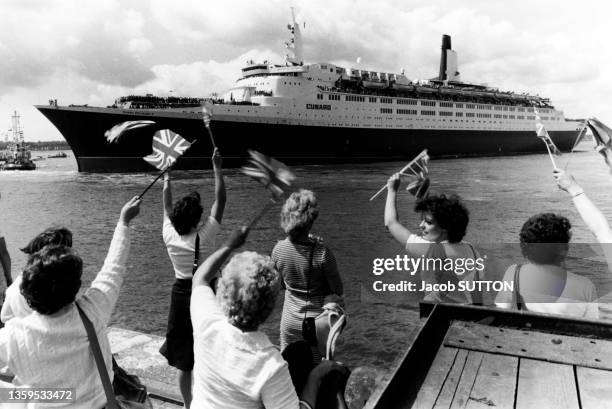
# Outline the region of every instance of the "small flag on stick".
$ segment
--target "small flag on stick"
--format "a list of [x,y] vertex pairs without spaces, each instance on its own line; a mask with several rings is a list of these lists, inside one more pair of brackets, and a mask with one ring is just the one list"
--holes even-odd
[[561,152],[556,146],[550,137],[543,124],[538,112],[534,106],[534,111],[536,123],[536,134],[546,145],[549,156],[554,168],[557,168],[556,164],[552,155],[561,156]]
[[430,184],[430,180],[427,176],[423,178],[420,178],[410,183],[406,188],[406,190],[418,199],[422,199],[428,195]]
[[592,131],[596,147],[603,146],[603,147],[612,148],[612,130],[596,118],[591,118],[587,120],[587,125],[590,129]]
[[209,102],[205,102],[202,106],[203,121],[209,135],[210,139],[213,149],[217,147],[216,146],[210,125],[210,124],[212,117],[212,106]]
[[269,190],[274,200],[278,200],[282,195],[285,189],[287,189],[295,178],[295,176],[289,168],[279,161],[253,150],[249,150],[250,159],[249,160],[249,166],[245,166],[241,169],[242,173],[253,178],[265,186],[266,189]]
[[143,158],[146,161],[160,170],[164,171],[174,164],[179,157],[192,145],[178,134],[168,129],[158,131],[154,135],[152,145],[153,153]]
[[109,130],[106,131],[104,135],[109,143],[116,143],[121,136],[125,133],[132,130],[156,124],[155,122],[150,120],[138,120],[136,121],[126,121],[121,123],[114,126]]
[[[408,185],[406,189],[419,200],[428,194],[430,184],[430,180],[428,176],[428,170],[427,165],[430,159],[426,149],[425,149],[399,171],[400,176],[406,176],[413,179]],[[381,194],[387,187],[387,183],[369,199],[371,201]]]
[[255,217],[250,223],[248,227],[249,229],[254,226],[276,201],[280,199],[285,189],[289,188],[295,177],[293,173],[287,166],[273,158],[264,155],[256,151],[249,150],[250,159],[249,160],[249,166],[245,166],[241,168],[242,173],[253,178],[262,184],[271,194],[271,200]]
[[603,155],[606,163],[612,171],[612,129],[611,129],[595,118],[587,119],[587,126],[591,129],[595,143],[595,148],[599,153]]
[[[158,131],[154,135],[152,145],[153,153],[142,158],[158,169],[162,171],[147,187],[138,197],[139,199],[143,197],[146,192],[167,172],[176,161],[192,144],[187,141],[179,135],[167,129]],[[193,143],[197,143],[196,139]]]

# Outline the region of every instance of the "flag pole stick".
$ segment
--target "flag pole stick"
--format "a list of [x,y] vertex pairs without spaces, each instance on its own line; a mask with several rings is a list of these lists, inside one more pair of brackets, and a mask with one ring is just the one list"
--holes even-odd
[[552,152],[551,152],[550,148],[546,142],[546,149],[547,147],[548,154],[553,165],[554,170],[555,169],[558,169],[553,157]]
[[217,148],[216,144],[215,143],[212,131],[210,127],[210,125],[205,124],[205,126],[208,132],[209,137],[213,147],[213,150]]
[[377,197],[386,189],[387,189],[387,184],[385,184],[381,189],[372,196],[369,200],[370,201],[374,200]]
[[169,167],[168,167],[159,174],[147,187],[138,197],[139,201],[144,195],[160,178],[161,177],[171,168]]
[[248,229],[251,229],[254,225],[258,223],[261,218],[268,212],[275,203],[271,198],[270,200],[259,212],[248,225]]

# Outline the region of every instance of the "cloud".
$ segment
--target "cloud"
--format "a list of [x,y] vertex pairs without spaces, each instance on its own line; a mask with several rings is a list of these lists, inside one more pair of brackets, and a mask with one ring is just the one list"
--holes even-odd
[[54,2],[42,2],[38,1],[20,2],[10,0],[0,3],[0,24],[3,28],[0,32],[0,73],[0,94],[12,87],[24,87],[39,86],[56,73],[61,71],[68,77],[79,75],[99,82],[133,85],[152,77],[152,73],[139,57],[152,47],[143,36],[144,16],[137,11],[124,9],[122,5],[115,1],[91,3],[85,8],[81,2],[73,0],[62,0]]
[[[162,0],[109,0],[84,4],[76,0],[2,0],[0,8],[0,107],[7,107],[9,99],[22,106],[54,97],[66,103],[108,105],[118,96],[133,93],[151,93],[200,96],[221,92],[234,83],[246,59],[283,63],[284,43],[290,37],[286,27],[291,17],[289,5],[281,0],[226,0],[220,3],[184,0],[179,3]],[[605,2],[583,0],[579,6],[551,0],[534,2],[518,1],[511,4],[478,0],[459,2],[452,0],[397,0],[365,1],[293,0],[298,21],[302,24],[306,62],[332,62],[346,67],[355,66],[357,57],[361,57],[360,68],[397,73],[403,68],[409,78],[422,79],[438,75],[441,34],[450,34],[459,58],[459,69],[464,80],[488,84],[504,90],[527,91],[549,97],[570,116],[588,115],[588,111],[608,113],[607,67],[612,66],[612,56],[603,45],[612,35],[612,27],[606,20],[612,7]]]

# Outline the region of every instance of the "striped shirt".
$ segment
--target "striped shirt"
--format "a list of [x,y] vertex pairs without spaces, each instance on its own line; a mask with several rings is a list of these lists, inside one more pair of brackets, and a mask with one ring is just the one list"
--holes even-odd
[[[334,255],[324,243],[314,240],[306,242],[292,241],[290,237],[278,242],[274,248],[271,256],[276,268],[282,276],[284,287],[294,294],[299,295],[323,296],[333,294],[343,295],[343,286]],[[310,261],[312,252],[312,267]]]

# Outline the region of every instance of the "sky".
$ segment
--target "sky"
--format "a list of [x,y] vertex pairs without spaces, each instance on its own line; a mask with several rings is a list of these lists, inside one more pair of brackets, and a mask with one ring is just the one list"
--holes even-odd
[[451,35],[453,48],[457,52],[462,81],[488,84],[501,89],[536,94],[547,97],[570,118],[596,117],[612,126],[612,25],[609,21],[612,4],[606,1],[522,0],[225,0],[220,2],[209,0],[103,0],[1,0],[0,5],[0,139],[9,127],[11,112],[18,110],[27,141],[62,140],[61,134],[32,106],[56,98],[59,105],[82,104],[107,107],[120,95],[145,94],[203,97],[230,88],[248,59],[284,63],[284,42],[290,38],[286,26],[291,20],[290,6],[294,6],[297,19],[303,26],[304,57],[306,63],[327,62],[343,66],[388,72],[404,71],[410,79],[426,79],[438,75],[442,33]]

